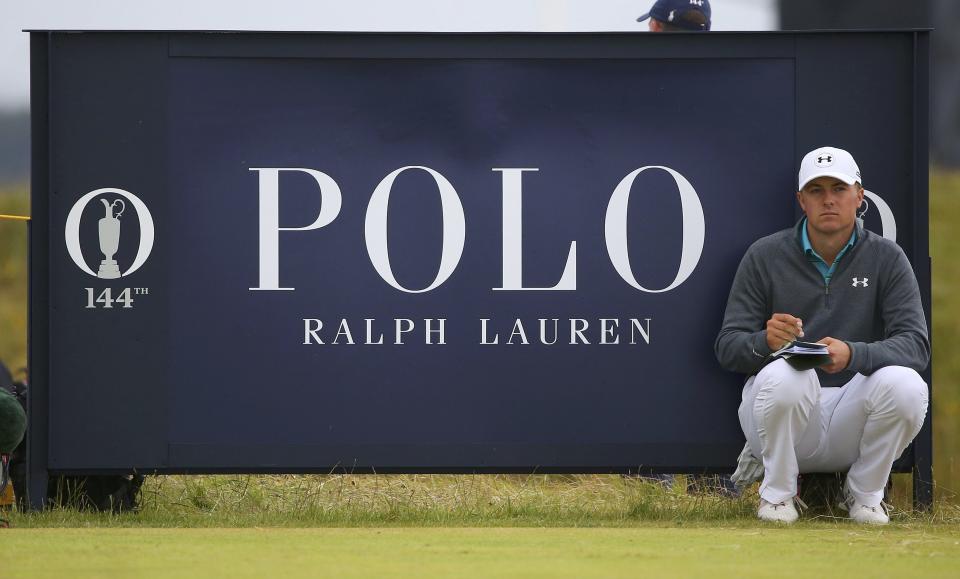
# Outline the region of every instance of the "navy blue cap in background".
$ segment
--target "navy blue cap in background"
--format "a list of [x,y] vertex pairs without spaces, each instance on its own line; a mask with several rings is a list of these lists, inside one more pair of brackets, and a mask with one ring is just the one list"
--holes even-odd
[[[652,17],[661,22],[687,30],[698,31],[709,31],[711,27],[711,9],[709,0],[657,0],[649,12],[638,18],[639,23]],[[703,15],[705,22],[701,23],[683,16],[690,12],[697,12]]]

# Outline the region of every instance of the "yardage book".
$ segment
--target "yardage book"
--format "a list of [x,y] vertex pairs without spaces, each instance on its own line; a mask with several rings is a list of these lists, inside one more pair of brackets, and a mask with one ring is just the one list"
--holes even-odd
[[823,344],[799,341],[795,341],[768,355],[771,360],[775,359],[779,357],[784,359],[793,367],[798,370],[805,370],[814,368],[831,362],[828,352],[827,346]]

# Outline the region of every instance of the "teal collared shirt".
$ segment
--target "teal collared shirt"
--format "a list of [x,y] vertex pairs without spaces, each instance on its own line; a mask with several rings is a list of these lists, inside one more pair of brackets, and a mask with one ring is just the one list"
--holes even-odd
[[836,269],[838,264],[843,256],[856,244],[857,238],[856,226],[854,229],[847,243],[837,256],[833,263],[828,265],[820,255],[813,249],[808,237],[807,228],[807,221],[805,217],[802,224],[802,243],[804,252],[810,262],[814,264],[823,277],[825,283],[829,284],[830,280]]

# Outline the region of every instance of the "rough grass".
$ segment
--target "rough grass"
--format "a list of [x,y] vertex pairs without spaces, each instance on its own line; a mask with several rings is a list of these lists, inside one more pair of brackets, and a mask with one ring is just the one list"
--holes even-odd
[[867,528],[796,526],[788,529],[770,528],[525,529],[453,528],[312,529],[18,529],[3,534],[3,577],[271,577],[437,577],[464,576],[544,578],[633,577],[705,577],[742,579],[756,577],[810,578],[815,577],[955,577],[960,564],[960,536],[956,529]]
[[612,475],[555,475],[541,476],[495,475],[337,475],[235,476],[163,476],[149,479],[142,494],[143,502],[139,512],[117,517],[60,509],[40,513],[14,514],[12,521],[16,526],[75,526],[84,524],[134,526],[368,526],[395,525],[494,526],[619,526],[645,522],[696,521],[736,521],[752,514],[753,500],[729,500],[713,494],[688,495],[679,481],[672,486]]
[[[684,477],[679,477],[670,485],[614,475],[289,475],[283,476],[213,475],[152,477],[144,487],[141,511],[117,516],[67,509],[52,509],[39,513],[10,513],[14,527],[199,527],[452,526],[623,527],[658,525],[755,525],[756,485],[739,498],[729,498],[714,492],[688,492]],[[894,489],[892,522],[917,528],[960,527],[960,508],[955,501],[943,501],[930,513],[912,512],[910,494]],[[847,524],[845,513],[828,505],[811,505],[803,519],[819,525]]]

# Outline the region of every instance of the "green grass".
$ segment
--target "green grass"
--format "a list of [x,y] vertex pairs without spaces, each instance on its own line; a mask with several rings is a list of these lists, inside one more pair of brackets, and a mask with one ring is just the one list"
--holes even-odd
[[[27,366],[27,223],[22,221],[0,220],[0,357],[14,372]],[[0,214],[29,216],[29,201],[25,186],[4,190],[0,189]]]
[[960,301],[954,293],[960,286],[960,228],[956,227],[960,220],[960,172],[933,171],[931,181],[930,238],[933,275],[932,291],[933,305],[933,371],[934,377],[932,399],[935,478],[940,488],[949,490],[953,494],[960,489],[960,465],[956,462],[960,453],[960,358],[957,354],[957,346],[960,342]]
[[[688,493],[682,479],[670,486],[613,475],[488,475],[466,476],[440,475],[294,475],[284,476],[223,475],[203,476],[151,477],[145,485],[139,512],[114,516],[66,508],[34,513],[10,513],[14,527],[341,527],[399,526],[544,527],[630,527],[654,525],[754,525],[757,500],[756,485],[740,498],[732,499],[713,493]],[[891,498],[894,508],[892,522],[907,526],[960,528],[960,508],[955,501],[942,501],[932,513],[912,512],[910,496],[898,487]],[[803,519],[826,525],[846,522],[845,513],[826,505],[813,505]]]
[[[839,513],[826,508],[804,512],[802,521],[787,529],[755,520],[756,489],[735,500],[711,494],[687,494],[680,479],[671,488],[640,480],[604,475],[541,476],[307,475],[301,476],[183,476],[149,478],[141,511],[116,516],[58,508],[39,513],[12,513],[13,528],[0,532],[3,557],[0,577],[262,577],[267,576],[408,577],[487,576],[510,577],[712,576],[717,578],[855,576],[884,577],[954,577],[960,564],[960,507],[941,503],[933,513],[893,512],[891,526],[870,528],[852,524]],[[898,493],[893,501],[905,508],[910,498]]]
[[769,527],[757,528],[524,529],[452,528],[311,529],[19,529],[3,533],[4,558],[1,573],[4,577],[121,577],[144,576],[183,577],[438,577],[461,576],[532,577],[627,577],[648,576],[809,578],[827,576],[883,577],[955,577],[960,564],[960,532],[956,529],[813,527],[801,525],[786,529]]
[[[711,494],[688,495],[680,483],[671,487],[617,476],[575,475],[526,476],[506,475],[455,476],[451,475],[347,475],[229,476],[150,477],[143,490],[141,511],[116,517],[59,508],[41,513],[12,514],[15,526],[173,526],[368,526],[393,525],[494,526],[620,526],[640,523],[707,520],[716,521],[736,521],[751,516],[756,498],[730,500]],[[960,521],[960,511],[946,515]]]

